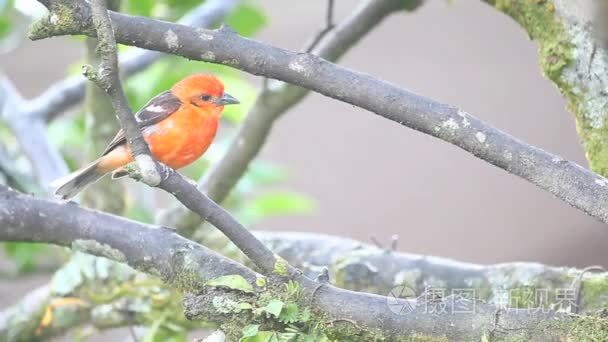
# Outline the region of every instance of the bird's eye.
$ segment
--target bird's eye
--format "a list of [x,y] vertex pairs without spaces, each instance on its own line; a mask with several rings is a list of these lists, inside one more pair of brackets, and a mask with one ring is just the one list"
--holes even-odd
[[201,98],[201,100],[205,101],[209,101],[211,98],[211,96],[209,95],[203,95],[199,98]]

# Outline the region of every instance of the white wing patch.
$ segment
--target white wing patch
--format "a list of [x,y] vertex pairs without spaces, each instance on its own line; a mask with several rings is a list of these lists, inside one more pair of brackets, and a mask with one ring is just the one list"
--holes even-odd
[[154,104],[148,106],[143,108],[136,116],[136,121],[141,123],[144,119],[141,114],[146,112],[151,113],[164,113],[166,110],[163,106]]
[[146,112],[147,111],[158,113],[164,112],[165,110],[165,108],[159,105],[151,105],[145,108]]
[[182,102],[169,91],[163,93],[158,95],[149,101],[135,116],[138,123],[142,126],[152,125],[164,119],[177,110],[178,110]]

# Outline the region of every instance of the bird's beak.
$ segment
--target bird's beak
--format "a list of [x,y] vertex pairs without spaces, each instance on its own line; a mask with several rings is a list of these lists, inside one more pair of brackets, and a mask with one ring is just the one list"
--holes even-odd
[[234,97],[227,93],[224,93],[222,97],[217,100],[216,104],[219,106],[221,106],[233,104],[239,104],[240,102]]

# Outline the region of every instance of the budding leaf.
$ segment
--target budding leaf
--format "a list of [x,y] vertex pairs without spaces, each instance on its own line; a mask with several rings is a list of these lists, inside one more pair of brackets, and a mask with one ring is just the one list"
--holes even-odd
[[245,278],[240,275],[230,275],[222,276],[209,280],[205,285],[207,286],[225,288],[236,290],[243,292],[249,293],[253,293],[253,287]]
[[280,314],[284,305],[284,304],[281,300],[277,299],[273,299],[269,301],[269,302],[263,310],[268,313],[276,317],[278,317]]

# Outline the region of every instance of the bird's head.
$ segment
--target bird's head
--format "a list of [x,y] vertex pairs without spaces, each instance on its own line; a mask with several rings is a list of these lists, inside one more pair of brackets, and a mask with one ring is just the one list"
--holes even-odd
[[218,78],[211,74],[202,73],[188,76],[177,83],[172,87],[173,94],[179,98],[184,103],[190,104],[203,109],[221,109],[225,105],[236,104],[240,103],[236,98],[224,92],[224,87],[222,83]]

